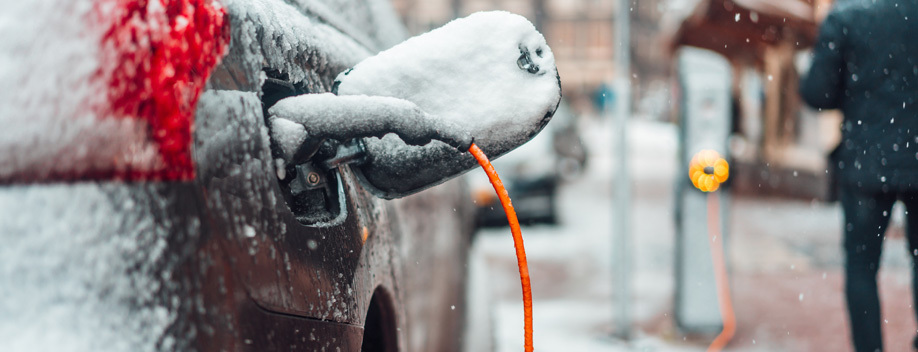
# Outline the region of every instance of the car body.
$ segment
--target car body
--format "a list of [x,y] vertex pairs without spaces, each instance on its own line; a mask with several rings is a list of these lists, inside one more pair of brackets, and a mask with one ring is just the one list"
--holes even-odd
[[[196,105],[192,148],[195,176],[187,180],[124,180],[108,177],[30,179],[27,175],[0,183],[0,291],[0,350],[228,351],[459,351],[462,345],[465,305],[466,260],[474,222],[467,189],[458,179],[402,199],[384,201],[362,188],[349,164],[331,170],[318,165],[300,165],[302,174],[284,179],[286,169],[277,167],[265,121],[265,110],[278,99],[288,95],[329,91],[337,74],[363,59],[404,39],[404,34],[389,4],[374,0],[325,2],[266,0],[223,0],[231,38],[227,54],[214,69]],[[317,176],[306,190],[293,184],[305,175]],[[29,149],[12,149],[28,154]]]

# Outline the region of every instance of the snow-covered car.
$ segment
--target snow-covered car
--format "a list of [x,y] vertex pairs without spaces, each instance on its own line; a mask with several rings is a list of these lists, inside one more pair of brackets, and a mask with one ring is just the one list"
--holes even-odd
[[[578,117],[565,102],[561,102],[551,122],[543,132],[527,143],[494,162],[495,169],[499,171],[510,194],[520,222],[527,224],[555,224],[558,220],[558,211],[556,205],[556,199],[559,186],[580,176],[586,166],[588,155],[579,131]],[[476,215],[478,226],[507,226],[506,216],[490,185],[478,178],[469,178],[473,197],[477,208]]]
[[[331,91],[335,76],[365,58],[404,39],[404,33],[389,4],[381,1],[293,1],[271,0],[179,1],[97,1],[45,0],[5,4],[0,23],[0,199],[0,351],[458,351],[462,346],[465,300],[466,255],[474,221],[467,190],[456,180],[398,200],[385,201],[365,190],[348,164],[331,169],[317,162],[279,167],[266,121],[267,111],[277,100],[293,95]],[[163,91],[161,83],[183,75],[191,77],[188,90]],[[193,134],[180,133],[182,123],[193,123]],[[174,61],[157,61],[149,59],[157,55],[174,55]],[[335,154],[319,144],[315,153]],[[211,57],[225,45],[225,57]],[[134,103],[129,113],[116,109]]]

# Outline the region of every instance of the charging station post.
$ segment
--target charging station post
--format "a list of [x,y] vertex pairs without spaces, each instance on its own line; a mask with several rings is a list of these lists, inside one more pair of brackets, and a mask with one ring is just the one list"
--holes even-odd
[[[679,155],[680,165],[677,178],[675,203],[676,227],[675,265],[676,287],[674,316],[681,331],[689,333],[710,333],[715,334],[721,330],[723,323],[718,303],[718,296],[709,240],[707,194],[693,187],[690,178],[685,173],[693,156],[701,150],[710,149],[728,157],[727,142],[731,129],[731,66],[725,58],[711,51],[689,47],[682,47],[677,54],[677,65],[680,88],[680,146]],[[729,204],[729,191],[723,190],[709,196],[718,197],[719,209],[717,229],[724,244],[728,238],[727,224]],[[728,267],[730,258],[724,258]]]

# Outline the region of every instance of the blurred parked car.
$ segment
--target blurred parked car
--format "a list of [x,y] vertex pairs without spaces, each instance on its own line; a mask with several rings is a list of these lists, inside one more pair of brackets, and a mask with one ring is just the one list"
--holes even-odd
[[[149,156],[158,161],[168,144],[184,140],[165,129],[161,135],[146,135],[144,121],[121,117],[88,116],[68,101],[97,95],[91,83],[97,52],[104,49],[79,47],[94,30],[82,22],[105,7],[93,7],[91,1],[43,0],[42,6],[10,5],[0,49],[19,50],[0,57],[0,79],[9,79],[0,87],[6,133],[0,134],[0,351],[80,350],[151,351],[457,351],[462,347],[467,251],[474,222],[467,189],[456,180],[405,198],[385,202],[362,188],[348,164],[329,169],[326,162],[336,154],[329,146],[319,146],[315,157],[302,164],[277,167],[264,116],[270,106],[285,96],[330,91],[336,74],[406,37],[389,4],[379,1],[223,0],[231,42],[226,55],[214,69],[195,107],[193,132],[187,144],[169,144],[169,148],[190,148],[192,172],[145,174],[142,162],[134,159]],[[149,5],[149,18],[187,12],[191,6],[164,9]],[[138,27],[124,41],[159,27]],[[11,38],[10,28],[23,28],[25,39]],[[187,21],[170,22],[178,32],[190,28]],[[148,20],[142,16],[128,17],[126,23]],[[171,66],[158,77],[169,77]],[[6,89],[12,84],[24,94]]]
[[[586,166],[588,155],[579,131],[578,118],[565,101],[561,102],[552,120],[543,132],[524,145],[500,158],[493,163],[507,188],[520,221],[524,224],[534,224],[538,223],[555,224],[557,220],[556,196],[559,186],[580,176]],[[491,186],[484,177],[469,177],[477,212],[477,223],[481,226],[507,226],[506,216]]]

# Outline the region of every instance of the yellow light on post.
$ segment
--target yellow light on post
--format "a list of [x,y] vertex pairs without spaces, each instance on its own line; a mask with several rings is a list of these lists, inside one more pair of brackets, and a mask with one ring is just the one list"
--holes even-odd
[[729,165],[725,159],[720,156],[720,154],[712,150],[703,150],[694,155],[689,165],[689,176],[694,186],[704,192],[712,192],[717,190],[721,183],[725,182],[729,176]]

